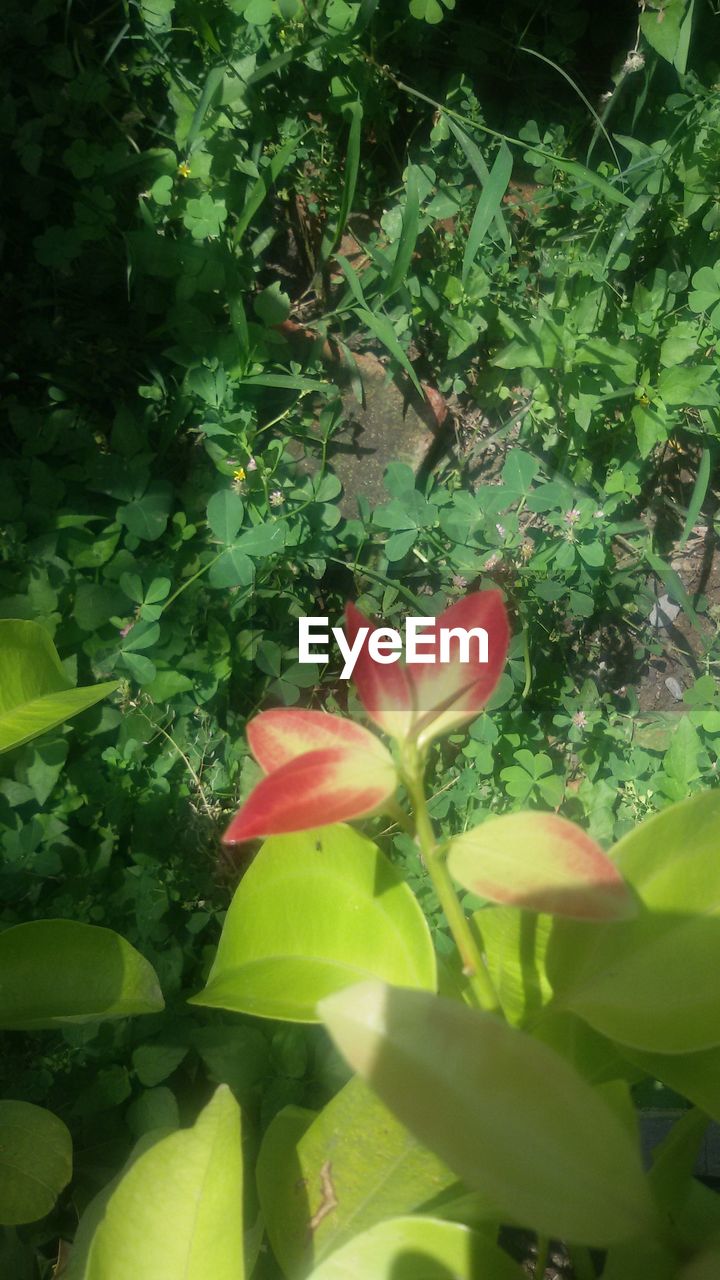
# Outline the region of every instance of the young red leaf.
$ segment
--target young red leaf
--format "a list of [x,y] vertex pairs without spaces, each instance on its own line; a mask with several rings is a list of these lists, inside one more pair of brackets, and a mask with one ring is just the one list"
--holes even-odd
[[360,725],[325,712],[292,708],[276,708],[259,714],[250,721],[247,727],[248,742],[255,758],[266,773],[270,774],[292,760],[309,752],[334,748],[345,748],[374,754],[384,761],[387,757],[386,749],[376,736]]
[[[412,680],[416,712],[415,732],[421,745],[453,730],[477,716],[496,688],[506,661],[510,637],[509,623],[502,595],[499,590],[493,589],[471,594],[452,605],[437,618],[434,630],[426,633],[433,643],[427,646],[427,652],[436,658],[436,663],[412,667]],[[487,662],[480,662],[481,647],[477,638],[470,635],[468,661],[461,661],[461,646],[458,637],[450,637],[450,662],[440,663],[440,638],[442,630],[457,630],[471,632],[481,630],[487,632]]]
[[395,767],[390,755],[379,742],[373,751],[342,747],[311,751],[295,757],[275,770],[256,786],[224,835],[225,843],[235,843],[257,837],[289,833],[369,815],[379,809],[394,793],[397,783]]
[[[413,700],[409,670],[399,662],[387,665],[378,663],[370,656],[367,637],[355,665],[352,677],[362,703],[368,715],[385,733],[399,741],[408,737],[414,718]],[[346,604],[344,632],[349,643],[353,645],[360,628],[367,627],[370,634],[377,629],[352,603]]]
[[[388,734],[401,741],[413,737],[422,745],[474,718],[488,701],[499,681],[507,656],[510,636],[508,619],[501,592],[494,589],[471,594],[448,608],[439,617],[427,620],[428,626],[420,632],[418,651],[424,660],[404,666],[399,663],[380,664],[370,656],[368,635],[355,665],[353,679],[364,707],[370,717]],[[377,630],[351,603],[346,606],[345,635],[352,644],[362,627],[368,627],[370,633]],[[443,662],[442,632],[453,633],[446,636],[449,658]],[[469,633],[466,652],[458,631]]]
[[492,819],[452,840],[449,847],[448,866],[453,878],[465,888],[491,901],[515,906],[533,911],[585,920],[603,921],[629,918],[637,912],[633,895],[612,861],[588,835],[568,820],[550,813],[516,813]]

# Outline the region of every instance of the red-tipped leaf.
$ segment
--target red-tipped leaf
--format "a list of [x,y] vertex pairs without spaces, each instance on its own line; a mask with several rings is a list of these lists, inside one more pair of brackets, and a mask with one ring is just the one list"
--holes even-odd
[[574,824],[559,816],[547,813],[516,813],[492,819],[451,840],[447,864],[453,878],[466,889],[491,901],[534,911],[589,921],[624,920],[637,912],[634,897],[612,861],[594,840]]
[[362,703],[368,715],[385,733],[398,740],[403,740],[408,736],[414,719],[413,700],[409,673],[400,661],[389,664],[378,664],[370,655],[368,646],[369,634],[378,629],[351,603],[346,604],[344,633],[349,643],[353,645],[361,628],[368,628],[368,633],[355,666],[352,678]]
[[395,766],[388,752],[378,743],[379,752],[339,747],[312,751],[296,757],[278,768],[256,786],[224,835],[224,843],[236,843],[258,837],[285,834],[365,816],[377,811],[394,793],[397,783]]
[[[450,732],[477,716],[490,698],[498,683],[506,662],[510,636],[508,619],[501,591],[493,589],[471,594],[446,609],[435,621],[435,629],[425,633],[431,642],[425,650],[436,658],[435,664],[413,666],[411,670],[416,712],[415,732],[421,745]],[[462,653],[459,637],[448,636],[450,661],[440,663],[442,630],[450,632],[457,629],[470,633],[467,654]],[[481,634],[473,636],[473,632],[485,633],[487,639],[484,643]],[[468,662],[460,659],[465,656],[469,657]]]
[[376,736],[360,725],[325,712],[292,708],[276,708],[258,714],[247,725],[247,736],[252,753],[264,771],[270,774],[291,761],[310,752],[340,748],[372,753],[383,760],[387,760],[387,751]]

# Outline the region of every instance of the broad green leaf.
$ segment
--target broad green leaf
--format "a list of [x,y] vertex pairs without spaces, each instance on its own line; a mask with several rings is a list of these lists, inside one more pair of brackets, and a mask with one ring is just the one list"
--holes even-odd
[[519,1266],[491,1240],[460,1223],[446,1222],[433,1217],[394,1217],[357,1236],[314,1269],[308,1280],[438,1280],[505,1280],[522,1280],[523,1273]]
[[289,317],[291,306],[289,297],[282,289],[279,281],[275,281],[256,296],[253,303],[254,309],[259,318],[268,326],[272,326],[280,324]]
[[660,373],[657,386],[659,394],[667,406],[691,406],[695,407],[716,406],[720,401],[717,388],[717,372],[714,364],[709,363],[705,365],[693,366],[679,366],[663,369]]
[[62,1280],[86,1280],[86,1267],[88,1254],[97,1228],[103,1219],[108,1201],[125,1175],[139,1157],[169,1134],[167,1130],[157,1129],[144,1133],[136,1142],[124,1164],[110,1182],[105,1184],[97,1194],[91,1199],[82,1212],[75,1234],[68,1264],[62,1275]]
[[109,929],[68,920],[40,920],[13,926],[0,934],[0,1028],[34,1030],[70,1023],[83,1023],[157,1012],[165,1006],[157,977],[151,965],[121,936]]
[[553,995],[545,971],[545,955],[551,924],[551,917],[502,906],[492,906],[474,913],[473,919],[481,938],[489,972],[504,1014],[511,1023],[518,1025],[537,1012]]
[[310,1241],[308,1230],[307,1192],[302,1180],[297,1150],[299,1142],[316,1117],[316,1113],[305,1108],[289,1105],[276,1114],[264,1134],[258,1155],[255,1173],[258,1197],[267,1235],[275,1256],[285,1275],[293,1274],[300,1260],[307,1254]]
[[[391,1215],[406,1213],[427,1203],[456,1182],[455,1175],[413,1137],[358,1076],[352,1078],[298,1137],[296,1149],[285,1152],[282,1166],[277,1165],[277,1144],[274,1140],[262,1159],[263,1177],[259,1183],[262,1208],[272,1248],[287,1275],[303,1274],[313,1262],[317,1263],[352,1238]],[[272,1178],[269,1157],[274,1157]]]
[[317,1022],[317,1000],[371,975],[408,986],[434,989],[436,980],[435,958],[425,918],[409,887],[374,844],[347,826],[339,825],[268,839],[240,883],[226,917],[217,955],[204,990],[192,998],[191,1003],[292,1021]]
[[556,921],[547,951],[547,972],[555,991],[555,1006],[575,1012],[598,1031],[631,1048],[668,1054],[689,1054],[720,1045],[720,989],[714,977],[720,969],[720,862],[718,855],[720,824],[720,792],[708,791],[653,816],[618,843],[613,852],[613,860],[638,897],[641,911],[635,920],[591,927],[568,921]]
[[609,1104],[555,1052],[493,1016],[429,994],[391,988],[379,982],[367,982],[322,1001],[321,1017],[344,1056],[398,1117],[466,1183],[488,1197],[502,1219],[577,1243],[601,1246],[652,1231],[655,1215],[635,1144]]
[[492,818],[450,840],[447,867],[456,881],[479,897],[534,911],[589,920],[602,920],[626,918],[635,914],[633,898],[613,864],[597,843],[578,826],[555,814],[519,812]]
[[506,144],[502,141],[492,167],[483,185],[468,236],[462,264],[462,282],[466,283],[482,243],[493,221],[502,220],[502,201],[507,189],[512,171],[512,156]]
[[249,586],[254,580],[254,567],[250,558],[236,545],[227,548],[211,566],[208,573],[208,582],[215,588],[223,588],[241,586]]
[[60,724],[107,696],[118,687],[117,681],[105,682],[93,686],[74,688],[66,675],[51,639],[43,627],[32,621],[0,619],[0,752],[16,747]]
[[11,1226],[34,1222],[44,1217],[53,1207],[59,1194],[69,1181],[72,1173],[72,1141],[68,1129],[58,1117],[41,1107],[22,1101],[1,1100],[0,1105],[0,1225]]
[[244,512],[244,505],[240,496],[231,489],[227,489],[217,493],[209,500],[207,508],[207,518],[209,527],[215,536],[224,544],[229,544],[233,542],[242,524]]
[[222,1084],[191,1129],[175,1132],[154,1145],[134,1162],[112,1194],[90,1245],[84,1280],[116,1280],[120,1275],[145,1280],[245,1280],[242,1217],[243,1178],[240,1111],[229,1088]]
[[647,41],[658,54],[671,64],[677,55],[681,37],[681,28],[686,6],[686,0],[663,0],[648,7],[641,13],[639,22],[640,28]]
[[236,550],[247,556],[262,558],[280,551],[285,544],[286,528],[285,523],[267,521],[243,532],[236,543]]
[[532,455],[520,449],[511,449],[507,456],[502,469],[502,482],[511,492],[510,496],[513,501],[528,497],[532,487],[532,483],[539,469],[539,463]]

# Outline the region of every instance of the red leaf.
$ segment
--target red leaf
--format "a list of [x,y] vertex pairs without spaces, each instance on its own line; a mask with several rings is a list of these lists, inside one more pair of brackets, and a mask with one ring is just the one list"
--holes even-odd
[[591,921],[625,919],[636,914],[635,898],[614,864],[595,841],[580,828],[566,819],[551,813],[513,813],[490,820],[450,841],[448,867],[453,878],[470,891],[491,901],[539,912]]
[[259,714],[250,721],[247,727],[247,736],[252,753],[264,771],[269,775],[292,760],[309,752],[334,748],[350,748],[387,758],[387,752],[376,736],[360,725],[325,712],[292,708],[276,708]]
[[[414,717],[412,693],[408,670],[399,662],[389,665],[377,664],[370,656],[368,649],[368,635],[356,663],[352,678],[364,707],[371,719],[387,734],[402,741],[410,731]],[[370,632],[377,629],[352,603],[348,602],[345,612],[346,621],[344,629],[347,640],[353,644],[360,628],[368,627]]]
[[397,783],[396,771],[390,754],[378,742],[380,753],[339,747],[312,751],[298,756],[275,770],[256,786],[230,825],[223,838],[225,843],[235,843],[257,837],[288,833],[369,815],[379,809],[394,793]]

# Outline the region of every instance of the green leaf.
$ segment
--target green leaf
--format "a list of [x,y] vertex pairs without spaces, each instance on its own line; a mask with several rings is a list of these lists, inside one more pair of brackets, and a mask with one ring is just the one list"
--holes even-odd
[[423,992],[399,990],[377,982],[367,982],[322,1001],[319,1010],[331,1036],[349,1062],[404,1124],[463,1179],[497,1206],[499,1219],[573,1242],[600,1246],[653,1231],[654,1212],[635,1143],[613,1110],[557,1053],[493,1016]]
[[290,297],[282,290],[279,280],[264,289],[255,298],[253,304],[255,312],[265,325],[272,326],[280,324],[287,319],[290,313]]
[[148,658],[132,651],[122,653],[122,662],[137,683],[143,686],[151,685],[157,677],[156,665]]
[[508,454],[502,469],[502,482],[511,492],[511,500],[516,501],[529,495],[533,481],[539,469],[539,464],[533,456],[520,449],[512,449]]
[[240,883],[226,917],[217,955],[204,990],[192,998],[191,1003],[293,1021],[316,1022],[316,1001],[371,974],[410,987],[435,988],[435,958],[425,917],[409,888],[375,845],[347,826],[337,825],[267,840]]
[[404,282],[410,268],[419,230],[419,210],[420,206],[417,170],[411,163],[408,167],[405,205],[403,210],[402,225],[396,253],[391,272],[383,293],[385,299],[390,298]]
[[0,1224],[11,1226],[34,1222],[46,1216],[53,1207],[59,1194],[69,1181],[72,1173],[72,1140],[66,1125],[49,1111],[24,1101],[1,1100],[0,1105]]
[[[302,134],[287,141],[271,159],[267,167],[262,170],[261,174],[249,192],[237,220],[233,235],[236,244],[239,244],[255,215],[266,199],[273,185],[292,157],[303,136]],[[248,83],[252,83],[252,77]]]
[[491,225],[499,217],[502,221],[502,201],[507,189],[511,176],[513,163],[510,150],[502,141],[487,179],[483,185],[468,236],[462,264],[462,283],[466,283],[482,243]]
[[[446,119],[449,127],[454,135],[473,170],[484,192],[490,182],[490,172],[481,151],[469,135],[451,116],[447,115]],[[501,209],[499,207],[494,214],[494,221],[500,237],[506,249],[511,249],[511,239]],[[499,160],[499,153],[495,163]],[[505,159],[502,164],[507,165]]]
[[363,108],[361,100],[348,103],[346,110],[351,115],[347,154],[345,163],[343,188],[337,220],[332,230],[324,235],[320,251],[320,258],[323,263],[331,256],[341,241],[353,203],[359,170]]
[[[261,1160],[263,1176],[260,1186],[261,1205],[273,1251],[287,1275],[300,1274],[354,1237],[389,1216],[408,1212],[430,1201],[457,1181],[454,1175],[409,1133],[357,1076],[349,1081],[297,1137],[295,1150],[284,1152],[280,1166],[276,1162],[279,1152],[275,1136]],[[331,1182],[335,1208],[319,1219],[313,1232],[308,1227],[328,1189],[327,1153],[332,1152]],[[298,1186],[302,1186],[304,1194],[298,1195]]]
[[639,22],[640,28],[645,38],[654,50],[668,62],[673,63],[678,53],[681,35],[681,27],[687,0],[661,0],[641,13]]
[[307,1223],[311,1215],[305,1212],[306,1197],[297,1193],[301,1187],[297,1148],[302,1137],[315,1119],[316,1112],[294,1105],[289,1105],[276,1114],[264,1134],[257,1159],[255,1173],[259,1202],[267,1236],[277,1260],[285,1275],[292,1273],[298,1260],[307,1253],[309,1242]]
[[36,1030],[68,1023],[85,1023],[160,1011],[165,1006],[157,977],[151,965],[124,939],[112,930],[67,920],[39,920],[13,926],[0,934],[0,1028]]
[[229,544],[233,542],[242,524],[244,512],[244,505],[240,496],[229,488],[213,495],[207,505],[207,521],[212,532],[222,543]]
[[667,406],[714,407],[720,402],[716,385],[707,386],[710,379],[717,379],[717,372],[714,364],[709,363],[701,366],[680,366],[664,369],[660,372],[657,387],[659,394]]
[[517,812],[491,818],[450,839],[447,863],[451,875],[459,884],[479,897],[529,910],[591,920],[626,918],[635,914],[633,899],[611,861],[594,841],[581,828],[556,814]]
[[16,747],[60,724],[112,693],[119,686],[116,681],[102,683],[89,687],[73,688],[63,668],[53,643],[45,629],[32,621],[0,619],[0,752]]
[[240,1111],[229,1088],[222,1084],[191,1129],[181,1130],[156,1143],[133,1163],[111,1195],[88,1252],[84,1280],[115,1280],[119,1272],[136,1280],[157,1280],[161,1277],[181,1277],[192,1280],[245,1280],[242,1211],[243,1180]]
[[162,480],[151,484],[144,495],[118,508],[117,518],[134,536],[146,541],[156,541],[165,532],[171,505],[171,488]]
[[236,544],[236,549],[247,556],[263,558],[279,552],[285,546],[286,524],[279,522],[268,521],[247,530],[241,535]]
[[460,1223],[446,1222],[435,1218],[415,1216],[391,1218],[358,1235],[315,1269],[307,1280],[387,1280],[454,1280],[521,1280],[524,1274],[517,1264],[491,1240]]
[[683,528],[678,550],[683,550],[694,528],[706,496],[711,476],[711,450],[707,447],[702,453],[696,479]]
[[556,920],[547,953],[547,972],[555,992],[555,1006],[573,1011],[604,1035],[632,1048],[663,1053],[691,1053],[720,1045],[720,990],[714,976],[720,969],[720,926],[716,917],[720,902],[720,861],[717,856],[720,821],[720,793],[713,791],[698,795],[651,817],[622,840],[613,851],[613,861],[637,894],[642,909],[635,920],[601,927]]
[[373,312],[368,308],[355,308],[355,315],[365,324],[403,369],[420,395],[424,398],[424,394],[416,373],[406,353],[401,345],[389,320],[382,314]]
[[236,546],[228,548],[210,568],[208,574],[208,581],[214,588],[222,588],[251,585],[254,579],[254,567],[249,557]]

